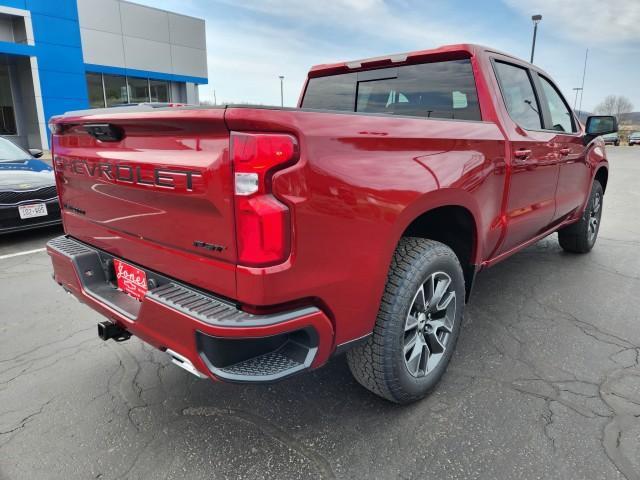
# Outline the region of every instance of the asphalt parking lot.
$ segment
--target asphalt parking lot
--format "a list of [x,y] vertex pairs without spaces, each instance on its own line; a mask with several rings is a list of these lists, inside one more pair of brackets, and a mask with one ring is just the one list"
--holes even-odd
[[562,253],[555,234],[480,275],[466,314],[465,324],[453,362],[438,389],[423,402],[403,407],[390,404],[365,391],[352,378],[341,356],[320,370],[268,386],[229,385],[200,380],[172,365],[164,355],[134,339],[121,344],[98,340],[95,324],[101,317],[66,294],[51,279],[51,265],[45,252],[11,257],[14,253],[41,248],[48,238],[61,234],[59,228],[0,237],[0,479],[232,478],[397,478],[640,479],[640,147],[608,147],[611,169],[599,240],[594,250],[584,257]]

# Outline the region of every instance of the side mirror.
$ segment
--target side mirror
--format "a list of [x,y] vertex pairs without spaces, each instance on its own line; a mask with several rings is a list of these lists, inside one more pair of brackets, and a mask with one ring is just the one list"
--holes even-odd
[[616,133],[618,130],[617,118],[613,116],[588,116],[586,123],[586,136],[595,137],[612,133]]
[[39,149],[29,149],[29,153],[35,158],[39,158],[42,157],[43,153],[43,151]]

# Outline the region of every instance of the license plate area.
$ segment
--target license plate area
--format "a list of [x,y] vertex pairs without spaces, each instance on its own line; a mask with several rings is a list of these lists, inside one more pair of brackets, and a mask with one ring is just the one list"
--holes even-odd
[[24,220],[38,217],[47,216],[48,214],[47,208],[45,203],[37,203],[33,204],[18,205],[18,209],[19,215],[22,220]]
[[148,286],[146,272],[134,266],[115,258],[114,257],[113,262],[116,280],[118,289],[139,301],[142,301],[148,289]]

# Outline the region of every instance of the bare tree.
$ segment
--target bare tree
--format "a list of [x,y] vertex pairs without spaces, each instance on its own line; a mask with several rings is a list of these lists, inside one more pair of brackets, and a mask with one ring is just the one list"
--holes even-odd
[[633,105],[626,96],[607,95],[604,100],[595,107],[594,112],[601,115],[614,115],[620,123],[623,120],[625,115],[629,113],[633,110]]
[[600,115],[613,115],[615,110],[616,101],[617,97],[614,95],[608,95],[605,99],[596,106],[593,112]]
[[627,114],[633,111],[633,105],[627,97],[622,96],[618,96],[617,99],[615,111],[615,115],[619,122],[625,119],[626,115]]

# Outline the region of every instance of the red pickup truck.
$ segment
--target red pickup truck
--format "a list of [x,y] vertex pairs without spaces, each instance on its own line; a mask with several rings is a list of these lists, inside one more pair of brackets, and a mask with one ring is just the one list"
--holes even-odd
[[485,47],[464,44],[399,55],[312,67],[297,108],[239,106],[156,108],[152,105],[71,112],[51,120],[54,163],[66,235],[48,243],[56,282],[107,318],[97,328],[102,339],[127,340],[132,334],[169,354],[174,362],[197,376],[233,382],[269,382],[324,365],[332,355],[344,352],[354,376],[364,387],[393,402],[406,403],[423,397],[441,378],[452,356],[476,273],[557,230],[561,247],[570,252],[588,253],[596,241],[609,170],[601,135],[618,130],[614,117],[590,117],[583,127],[548,74],[527,62]]

